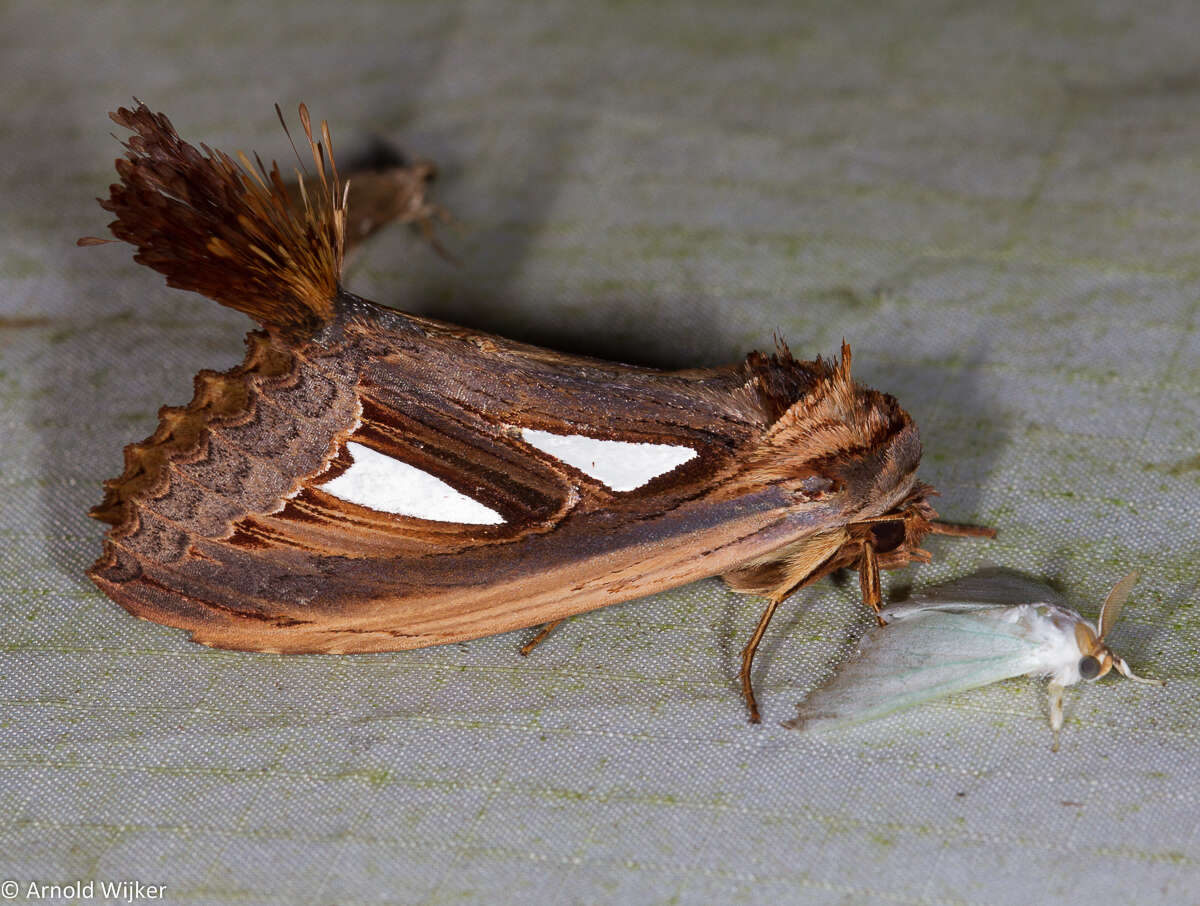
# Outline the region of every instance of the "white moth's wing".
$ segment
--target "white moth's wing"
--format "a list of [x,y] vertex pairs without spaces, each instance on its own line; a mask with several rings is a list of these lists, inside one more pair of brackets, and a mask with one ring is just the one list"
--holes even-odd
[[913,602],[923,607],[933,604],[951,605],[956,604],[1011,605],[1027,603],[1048,603],[1062,606],[1066,603],[1061,595],[1044,582],[1012,570],[997,567],[979,571],[967,576],[931,587],[913,595]]
[[866,721],[937,698],[1024,674],[1038,666],[1040,642],[1030,636],[1025,622],[1012,619],[1014,608],[965,603],[966,610],[955,611],[936,606],[924,609],[912,606],[902,619],[871,631],[862,639],[858,656],[840,668],[829,681],[799,703],[797,717],[784,725],[790,728],[823,731]]

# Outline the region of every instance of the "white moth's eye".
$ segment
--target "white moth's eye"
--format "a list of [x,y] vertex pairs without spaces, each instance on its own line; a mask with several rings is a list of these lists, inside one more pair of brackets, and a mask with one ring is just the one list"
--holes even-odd
[[1101,669],[1101,665],[1098,659],[1091,655],[1085,655],[1080,661],[1078,666],[1081,677],[1086,680],[1094,680],[1100,673]]

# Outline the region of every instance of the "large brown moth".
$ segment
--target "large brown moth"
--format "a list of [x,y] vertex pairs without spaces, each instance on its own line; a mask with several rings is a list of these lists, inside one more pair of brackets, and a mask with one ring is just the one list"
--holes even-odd
[[279,170],[182,142],[167,118],[138,103],[111,116],[131,133],[104,208],[116,216],[111,232],[138,249],[134,259],[165,274],[169,285],[202,293],[255,319],[262,328],[248,334],[245,362],[225,372],[202,371],[188,406],[162,408],[157,432],[125,449],[125,467],[91,515],[110,524],[102,556],[88,573],[105,593],[138,617],[186,629],[197,642],[222,648],[278,652],[373,652],[438,645],[543,624],[548,628],[568,616],[719,574],[735,590],[765,596],[769,603],[742,656],[740,680],[753,722],[759,719],[750,677],[754,652],[778,604],[796,590],[844,566],[859,570],[864,602],[879,610],[879,571],[930,558],[919,545],[926,533],[987,534],[985,530],[939,523],[916,473],[921,451],[917,428],[894,398],[853,382],[847,344],[839,361],[797,361],[784,344],[728,367],[670,372],[560,354],[394,310],[351,295],[339,283],[347,230],[347,189],[339,177],[326,124],[316,140],[305,108],[300,115],[316,169],[298,203],[291,201]]

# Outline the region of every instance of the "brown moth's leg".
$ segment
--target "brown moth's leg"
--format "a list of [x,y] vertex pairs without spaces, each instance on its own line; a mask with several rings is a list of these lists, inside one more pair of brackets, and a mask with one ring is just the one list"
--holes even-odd
[[749,723],[761,723],[751,679],[751,671],[756,650],[778,606],[787,596],[787,594],[771,598],[752,636],[742,652],[742,666],[739,674],[743,695],[749,710]]
[[537,634],[527,643],[519,649],[520,656],[527,656],[566,618],[561,618],[544,624]]
[[[743,695],[750,713],[749,719],[752,724],[761,722],[751,677],[754,656],[777,607],[791,594],[805,585],[807,581],[802,581],[782,592],[773,594],[752,636],[742,653],[742,664],[739,675]],[[874,611],[881,626],[886,624],[878,616],[883,604],[878,556],[872,543],[864,543],[858,567],[863,602]],[[933,522],[929,531],[937,534],[980,537],[995,537],[995,529],[951,523]],[[914,547],[910,552],[910,558],[922,562],[928,562],[930,558],[929,552]],[[532,648],[554,624],[550,624],[527,648]],[[895,517],[878,517],[864,522],[891,521]]]
[[863,602],[872,608],[876,615],[880,626],[885,625],[883,620],[878,616],[882,603],[882,597],[878,559],[873,545],[865,542],[859,568],[860,586]]

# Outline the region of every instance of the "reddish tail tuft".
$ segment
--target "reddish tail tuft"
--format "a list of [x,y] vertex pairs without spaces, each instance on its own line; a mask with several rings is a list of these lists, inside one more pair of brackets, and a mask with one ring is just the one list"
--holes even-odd
[[172,287],[195,291],[247,314],[265,326],[310,332],[332,319],[343,255],[346,217],[345,196],[334,164],[328,126],[322,122],[322,141],[315,141],[307,109],[300,105],[300,116],[319,179],[319,191],[303,195],[302,208],[290,200],[276,163],[269,170],[239,154],[241,166],[225,153],[182,141],[168,119],[139,101],[134,109],[119,108],[110,118],[135,133],[124,144],[127,154],[115,162],[121,182],[111,186],[109,198],[100,200],[101,206],[118,217],[109,227],[117,238],[138,247],[134,259],[164,274]]

